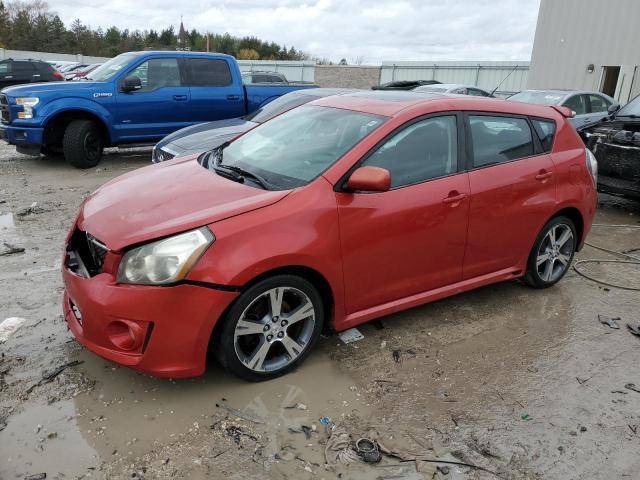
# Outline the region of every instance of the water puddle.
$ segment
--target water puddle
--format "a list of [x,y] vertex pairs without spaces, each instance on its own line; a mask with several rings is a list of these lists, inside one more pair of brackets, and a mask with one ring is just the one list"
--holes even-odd
[[[356,411],[362,414],[369,408],[349,378],[342,374],[323,349],[316,349],[297,371],[275,380],[258,383],[248,383],[232,377],[213,364],[202,378],[179,380],[158,379],[138,374],[125,368],[117,368],[86,351],[79,355],[86,362],[78,368],[86,377],[97,380],[95,388],[72,399],[50,405],[32,404],[22,413],[9,418],[7,428],[0,433],[0,477],[48,472],[48,478],[60,473],[69,476],[86,474],[90,468],[99,466],[101,462],[123,457],[132,459],[149,451],[153,442],[168,444],[180,434],[195,428],[210,428],[212,414],[221,412],[215,405],[222,402],[245,415],[261,421],[260,430],[267,432],[262,441],[267,455],[273,455],[282,449],[285,442],[291,446],[292,436],[302,449],[308,442],[303,434],[291,435],[289,428],[300,429],[301,425],[321,427],[319,419],[326,415],[338,421],[341,416]],[[229,423],[236,420],[233,414],[229,414]]]

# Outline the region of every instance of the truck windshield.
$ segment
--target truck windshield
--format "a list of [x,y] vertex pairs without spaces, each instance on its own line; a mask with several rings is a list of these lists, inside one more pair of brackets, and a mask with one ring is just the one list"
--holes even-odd
[[305,185],[322,173],[358,143],[382,124],[388,118],[380,116],[340,109],[307,105],[289,111],[253,129],[225,148],[218,157],[218,165],[234,167],[256,174],[278,189],[290,189]]
[[108,81],[131,62],[136,56],[132,54],[122,54],[115,57],[94,70],[84,78],[88,80],[101,82]]
[[640,116],[640,95],[636,97],[622,108],[616,114],[617,117],[622,116]]

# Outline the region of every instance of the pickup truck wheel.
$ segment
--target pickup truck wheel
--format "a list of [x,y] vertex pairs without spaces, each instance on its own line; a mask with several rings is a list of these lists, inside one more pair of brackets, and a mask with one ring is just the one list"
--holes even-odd
[[101,159],[103,148],[103,139],[101,133],[95,123],[90,120],[73,120],[66,128],[63,140],[63,147],[64,155],[68,163],[77,168],[84,169],[93,167],[97,165]]

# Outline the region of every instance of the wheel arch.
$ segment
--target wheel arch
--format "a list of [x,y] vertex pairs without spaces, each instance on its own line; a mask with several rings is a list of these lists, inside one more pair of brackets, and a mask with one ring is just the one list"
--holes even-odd
[[[299,265],[289,265],[275,268],[261,273],[250,280],[240,288],[240,293],[242,293],[261,281],[279,275],[294,275],[309,281],[318,291],[322,299],[325,311],[324,314],[323,330],[328,331],[332,325],[331,319],[334,317],[335,301],[333,290],[325,277],[319,272],[311,267]],[[216,323],[210,337],[209,344],[215,343],[221,332],[224,321],[229,311],[241,296],[239,295],[225,310]]]
[[577,238],[576,245],[576,251],[580,251],[583,245],[584,239],[584,218],[582,214],[578,208],[574,207],[564,207],[556,212],[549,218],[545,224],[554,218],[562,216],[569,218],[573,222],[576,229]]
[[110,130],[107,125],[101,117],[94,112],[82,109],[69,109],[57,113],[47,120],[44,130],[43,144],[49,146],[61,146],[64,133],[68,125],[74,120],[92,120],[99,128],[106,145],[112,145]]

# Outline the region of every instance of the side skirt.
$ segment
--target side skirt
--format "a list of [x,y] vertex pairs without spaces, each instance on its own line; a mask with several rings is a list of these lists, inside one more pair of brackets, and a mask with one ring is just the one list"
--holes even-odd
[[413,307],[428,303],[487,285],[520,277],[523,275],[523,270],[515,268],[509,268],[463,281],[396,300],[355,312],[346,316],[342,321],[336,323],[335,327],[337,331],[341,331],[369,321],[376,318],[398,312]]

